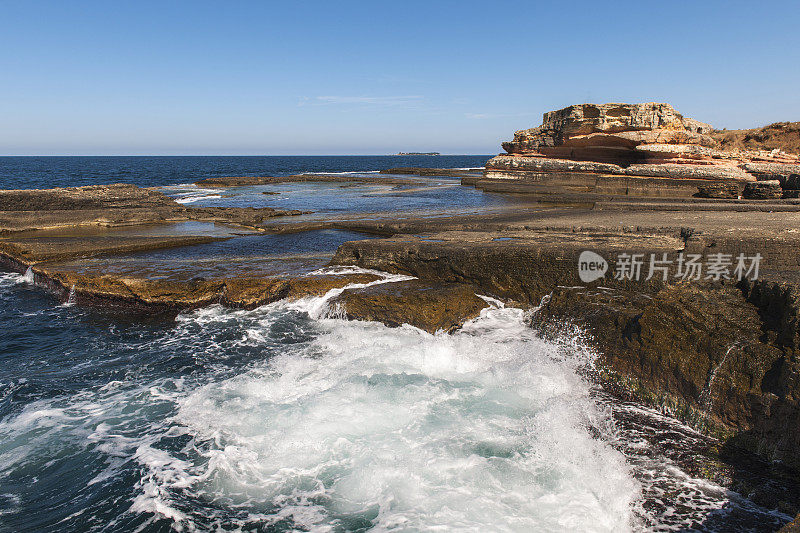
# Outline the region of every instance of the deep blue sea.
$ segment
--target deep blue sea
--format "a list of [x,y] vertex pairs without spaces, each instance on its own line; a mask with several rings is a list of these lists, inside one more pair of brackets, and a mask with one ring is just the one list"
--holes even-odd
[[115,183],[130,183],[141,186],[155,186],[194,182],[203,178],[234,176],[282,176],[307,172],[370,172],[396,167],[463,168],[482,167],[492,155],[444,155],[440,156],[161,156],[157,157],[141,156],[0,157],[0,189],[42,188]]
[[[692,477],[677,459],[709,445],[708,439],[658,413],[605,399],[585,375],[595,356],[573,330],[557,340],[541,340],[528,325],[528,314],[490,300],[491,306],[456,333],[433,335],[411,327],[389,328],[377,323],[342,320],[331,300],[336,292],[292,302],[276,302],[248,312],[215,305],[170,317],[132,316],[119,310],[82,308],[52,297],[28,275],[0,272],[0,532],[311,531],[315,532],[518,531],[772,531],[790,519],[707,480]],[[0,188],[37,188],[119,182],[168,187],[179,201],[196,205],[245,205],[256,201],[278,206],[362,212],[399,205],[406,209],[485,208],[484,193],[450,181],[405,192],[385,187],[293,185],[216,191],[184,185],[212,176],[291,174],[305,172],[370,172],[397,166],[480,167],[490,156],[398,157],[335,157],[0,157]],[[94,267],[122,272],[175,263],[209,269],[235,261],[258,261],[263,271],[295,268],[288,258],[303,251],[312,263],[344,240],[360,237],[347,232],[315,231],[303,235],[247,236],[235,241],[95,261]],[[380,273],[379,283],[395,283],[404,277]],[[197,231],[197,223],[181,226],[182,231]],[[160,228],[124,229],[157,233]]]

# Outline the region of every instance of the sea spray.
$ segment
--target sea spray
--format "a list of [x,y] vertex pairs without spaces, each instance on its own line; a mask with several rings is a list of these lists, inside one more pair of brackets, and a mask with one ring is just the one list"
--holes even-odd
[[[175,327],[146,342],[130,341],[130,369],[80,393],[39,399],[0,423],[0,476],[52,460],[53,450],[84,468],[63,481],[52,468],[42,482],[62,488],[69,499],[114,487],[115,481],[131,476],[137,481],[107,502],[127,503],[118,519],[129,528],[208,529],[221,522],[239,528],[335,530],[370,529],[549,530],[624,531],[634,526],[633,506],[640,492],[622,455],[599,436],[610,421],[607,409],[599,409],[590,396],[591,385],[576,371],[586,363],[583,355],[537,337],[525,323],[525,312],[495,303],[453,335],[432,335],[413,327],[388,328],[380,324],[328,318],[327,302],[339,292],[338,288],[323,296],[271,304],[252,311],[227,309],[216,305],[179,315]],[[160,369],[175,359],[179,373],[165,378]],[[381,273],[381,283],[409,278]],[[68,529],[79,518],[60,518]],[[36,499],[36,482],[26,498]],[[22,514],[15,524],[30,524]]]
[[67,299],[66,300],[64,304],[66,306],[71,306],[75,304],[76,293],[75,290],[75,285],[73,284],[70,288]]
[[[278,302],[253,310],[229,309],[216,305],[180,314],[172,326],[116,323],[106,326],[78,309],[59,306],[21,314],[13,294],[28,293],[15,274],[0,278],[10,336],[2,393],[15,400],[0,418],[0,476],[7,494],[0,495],[4,524],[13,530],[214,530],[221,524],[235,530],[440,530],[491,531],[569,530],[612,531],[643,528],[640,513],[657,530],[683,530],[716,509],[721,517],[741,504],[721,487],[687,477],[678,466],[655,459],[642,465],[637,462],[644,448],[636,434],[616,433],[610,414],[615,403],[600,403],[582,371],[594,356],[576,337],[543,340],[527,326],[527,314],[496,301],[453,335],[431,335],[413,327],[387,328],[380,324],[329,319],[324,296],[293,302]],[[16,355],[22,350],[38,353],[45,349],[47,372],[30,373],[28,360]],[[747,502],[746,513],[766,530],[787,517],[770,518]],[[677,433],[671,426],[660,436],[657,427],[644,429],[662,443]],[[664,508],[660,501],[703,501],[688,512],[685,505]],[[29,332],[54,332],[47,344],[34,344]],[[647,495],[647,512],[642,512],[641,494]],[[664,510],[650,517],[652,503]]]
[[[251,371],[201,387],[180,400],[176,419],[197,455],[191,464],[178,464],[163,457],[143,462],[150,472],[145,492],[155,499],[138,498],[137,509],[169,509],[164,518],[175,517],[172,502],[177,486],[188,486],[203,498],[228,500],[255,511],[252,520],[283,527],[306,529],[347,529],[349,524],[371,525],[378,530],[393,529],[458,528],[462,530],[546,530],[623,531],[633,526],[632,505],[639,493],[622,456],[588,430],[608,418],[589,398],[590,386],[575,371],[585,363],[579,356],[569,360],[560,347],[537,338],[525,324],[522,310],[493,307],[452,335],[431,335],[413,327],[388,328],[379,324],[319,318],[316,337],[308,345],[282,351]],[[274,313],[283,308],[319,316],[330,295],[268,306]]]
[[20,278],[20,282],[31,285],[35,284],[35,275],[30,265],[26,270],[22,277]]

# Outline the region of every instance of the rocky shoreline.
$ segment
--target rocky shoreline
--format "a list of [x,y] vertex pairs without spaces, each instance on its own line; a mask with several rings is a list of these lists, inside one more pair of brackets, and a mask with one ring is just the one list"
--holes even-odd
[[[331,312],[351,319],[380,321],[393,327],[408,323],[431,333],[452,331],[487,308],[489,300],[529,309],[529,325],[550,338],[580,330],[600,356],[592,371],[605,390],[617,397],[654,407],[719,440],[715,454],[721,461],[734,450],[744,450],[795,472],[800,469],[800,281],[800,204],[788,192],[796,180],[797,156],[759,151],[719,153],[711,128],[663,107],[627,110],[600,106],[592,123],[602,131],[585,131],[587,108],[579,120],[571,107],[545,118],[545,127],[520,134],[505,148],[511,153],[492,159],[482,176],[458,169],[429,171],[394,169],[396,174],[460,177],[465,186],[525,195],[526,201],[500,211],[426,218],[384,213],[337,219],[301,220],[300,211],[263,208],[185,207],[158,191],[126,185],[28,191],[0,191],[0,263],[5,269],[25,273],[62,300],[104,308],[110,307],[171,314],[216,303],[246,310],[284,298],[298,298],[356,284],[333,299]],[[244,271],[213,279],[201,277],[178,281],[131,276],[86,274],[63,268],[63,262],[235,240],[241,236],[312,231],[320,229],[350,230],[382,237],[346,242],[330,257],[329,266],[354,266],[417,278],[390,284],[370,285],[377,277],[365,272],[255,277]],[[637,253],[643,258],[688,256],[761,257],[759,279],[727,277],[694,280],[672,276],[615,277],[611,266],[605,276],[587,283],[579,277],[580,254],[588,250],[607,260]],[[421,184],[416,178],[306,175],[282,178],[256,177],[215,178],[198,183],[204,187],[243,187],[305,180],[410,186]],[[227,233],[128,235],[103,232],[188,222],[227,227]],[[773,504],[784,512],[800,511],[800,496],[789,495]],[[747,185],[761,183],[782,194],[744,195]],[[577,159],[563,159],[566,145]]]

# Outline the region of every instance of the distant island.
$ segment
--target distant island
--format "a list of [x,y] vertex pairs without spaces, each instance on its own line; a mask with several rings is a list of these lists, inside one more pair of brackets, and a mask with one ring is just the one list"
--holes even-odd
[[401,156],[439,156],[442,155],[438,152],[400,152],[396,155]]

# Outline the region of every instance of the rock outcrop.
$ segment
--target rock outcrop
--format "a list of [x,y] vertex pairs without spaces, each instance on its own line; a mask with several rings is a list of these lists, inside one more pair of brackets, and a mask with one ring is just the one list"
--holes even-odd
[[[666,103],[622,104],[610,103],[601,105],[589,104],[576,105],[544,114],[542,126],[516,132],[512,141],[502,143],[507,154],[497,156],[486,164],[485,179],[512,179],[542,183],[557,181],[559,186],[569,186],[586,189],[586,181],[597,181],[587,189],[602,194],[623,194],[635,196],[693,196],[701,186],[720,181],[736,183],[740,194],[746,183],[766,179],[780,181],[782,186],[800,173],[800,161],[797,156],[780,151],[739,151],[721,150],[712,126],[684,116]],[[670,184],[663,180],[677,180]]]
[[375,285],[346,291],[331,301],[332,308],[346,318],[358,320],[379,321],[391,327],[408,324],[432,333],[439,331],[449,332],[460,326],[467,320],[478,316],[481,310],[489,305],[475,294],[475,288],[469,285],[452,283],[433,283],[416,280],[407,281]]
[[632,148],[641,145],[687,145],[714,146],[714,140],[706,134],[714,130],[711,126],[682,116],[669,105],[661,103],[639,104],[592,104],[574,105],[560,110],[544,113],[542,126],[516,132],[513,141],[503,143],[503,148],[510,154],[537,154],[558,158],[628,164],[644,158]]
[[770,282],[759,282],[753,286],[674,284],[653,294],[563,287],[555,289],[545,305],[534,316],[534,325],[546,334],[559,335],[562,323],[576,324],[590,333],[590,342],[601,354],[596,364],[600,378],[607,389],[660,408],[733,446],[758,452],[770,460],[779,460],[796,468],[800,467],[800,427],[797,423],[800,413],[797,391],[800,374],[796,351],[797,335],[797,289]]

